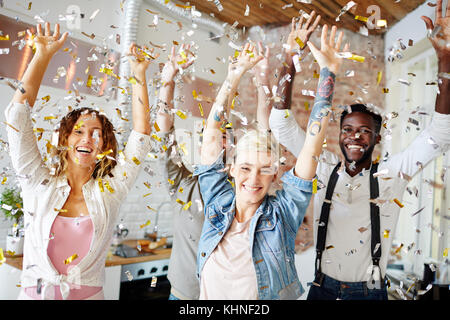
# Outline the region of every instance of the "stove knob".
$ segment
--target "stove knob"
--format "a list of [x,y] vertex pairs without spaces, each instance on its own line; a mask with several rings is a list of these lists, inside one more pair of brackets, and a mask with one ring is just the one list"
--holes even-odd
[[140,269],[138,272],[138,276],[140,276],[144,275],[145,272],[144,269]]
[[166,266],[168,265],[164,266],[162,270],[165,271],[169,270],[168,269],[168,266]]
[[157,270],[156,266],[155,268],[154,266],[150,271],[150,273],[155,273]]

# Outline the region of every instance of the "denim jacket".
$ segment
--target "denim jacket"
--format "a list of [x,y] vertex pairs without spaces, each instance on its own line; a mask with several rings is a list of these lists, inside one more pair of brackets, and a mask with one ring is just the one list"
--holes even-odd
[[[312,194],[312,181],[306,181],[295,176],[292,169],[282,176],[283,186],[282,190],[277,191],[275,196],[266,195],[262,203],[256,211],[250,222],[250,249],[252,253],[258,286],[258,299],[272,300],[277,299],[296,299],[302,295],[304,290],[298,278],[294,262],[296,233],[302,222]],[[194,172],[198,177],[204,204],[205,219],[197,253],[197,275],[199,279],[205,263],[231,225],[235,215],[235,190],[228,180],[221,155],[213,165],[197,165]]]

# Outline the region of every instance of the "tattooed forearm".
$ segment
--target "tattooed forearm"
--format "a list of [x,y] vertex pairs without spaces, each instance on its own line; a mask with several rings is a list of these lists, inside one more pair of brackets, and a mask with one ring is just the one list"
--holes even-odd
[[320,72],[319,82],[313,108],[311,112],[308,124],[308,128],[309,134],[314,135],[318,134],[321,129],[321,119],[329,113],[332,102],[334,91],[335,78],[335,74],[327,68],[323,68]]

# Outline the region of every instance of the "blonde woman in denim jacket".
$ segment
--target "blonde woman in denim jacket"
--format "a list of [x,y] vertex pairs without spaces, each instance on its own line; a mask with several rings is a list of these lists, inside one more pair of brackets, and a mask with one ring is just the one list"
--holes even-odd
[[[223,161],[220,129],[227,121],[229,96],[233,97],[242,76],[263,58],[261,54],[254,52],[254,47],[247,43],[237,58],[230,63],[227,77],[218,94],[207,121],[204,133],[201,155],[201,165],[196,167],[194,175],[198,175],[202,195],[205,207],[205,218],[197,256],[197,275],[200,281],[200,299],[226,300],[231,299],[297,299],[304,291],[299,281],[294,263],[295,236],[304,216],[312,194],[315,174],[317,164],[314,158],[320,155],[329,119],[334,86],[335,76],[341,64],[341,59],[335,55],[341,47],[343,36],[342,31],[335,44],[336,27],[333,27],[327,40],[328,26],[323,26],[320,50],[310,43],[304,35],[312,21],[313,13],[304,27],[301,19],[297,28],[294,20],[287,44],[294,50],[297,36],[309,46],[321,69],[318,89],[308,125],[306,142],[298,157],[295,167],[282,176],[283,188],[273,196],[266,194],[277,173],[277,146],[267,133],[255,130],[250,131],[238,140],[230,171],[235,182],[229,182]],[[343,50],[348,50],[348,44]]]

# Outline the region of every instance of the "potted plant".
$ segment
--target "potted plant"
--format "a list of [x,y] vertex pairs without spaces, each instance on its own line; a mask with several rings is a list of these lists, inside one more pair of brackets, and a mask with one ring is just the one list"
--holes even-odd
[[13,188],[5,188],[0,196],[0,210],[4,213],[6,220],[13,221],[13,225],[8,233],[7,237],[6,250],[9,255],[19,255],[23,254],[24,233],[23,226],[23,202],[22,198],[20,194],[20,190]]

